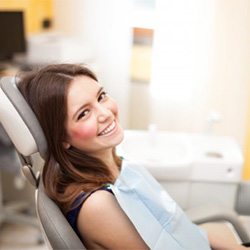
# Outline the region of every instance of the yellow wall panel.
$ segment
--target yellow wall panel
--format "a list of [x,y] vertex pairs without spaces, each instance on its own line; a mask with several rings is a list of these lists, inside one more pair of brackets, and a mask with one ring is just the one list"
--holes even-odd
[[132,80],[137,81],[144,82],[148,82],[150,81],[151,73],[151,64],[152,50],[152,46],[134,45],[132,49],[131,68],[131,76]]
[[38,32],[42,30],[42,22],[44,19],[48,19],[48,18],[52,20],[53,11],[52,8],[52,0],[0,0],[0,10],[9,10],[20,11],[24,11],[25,30],[26,34],[34,33]]
[[[248,125],[247,140],[245,154],[245,162],[243,174],[243,179],[245,180],[249,180],[250,178],[250,114],[249,114],[248,119]],[[249,113],[250,113],[250,104],[249,106]]]

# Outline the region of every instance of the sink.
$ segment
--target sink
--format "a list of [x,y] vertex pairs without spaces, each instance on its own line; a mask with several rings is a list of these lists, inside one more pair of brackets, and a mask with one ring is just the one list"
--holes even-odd
[[185,179],[189,178],[190,174],[190,168],[192,164],[193,155],[190,143],[186,134],[182,133],[162,132],[161,131],[153,132],[145,130],[124,130],[124,139],[122,143],[117,147],[117,153],[127,159],[144,165],[155,177],[159,179],[166,178],[171,179],[180,178]]
[[155,128],[151,130],[124,130],[124,141],[117,147],[117,154],[127,159],[144,165],[168,192],[180,205],[184,209],[190,208],[211,203],[224,205],[233,209],[237,193],[237,186],[241,179],[243,164],[243,155],[235,139],[228,136],[219,136],[211,135],[161,131],[157,131]]
[[194,164],[192,168],[192,173],[191,178],[192,180],[220,182],[237,182],[241,181],[242,171],[244,160],[242,153],[238,144],[236,140],[229,136],[201,135],[203,134],[189,134],[189,139],[193,149],[194,155]]

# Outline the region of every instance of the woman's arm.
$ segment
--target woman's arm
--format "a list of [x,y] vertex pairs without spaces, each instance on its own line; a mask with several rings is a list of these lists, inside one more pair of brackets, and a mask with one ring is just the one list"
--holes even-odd
[[92,194],[84,203],[80,211],[77,221],[77,225],[85,244],[87,248],[94,249],[98,248],[99,249],[149,249],[127,216],[123,211],[116,200],[113,194],[103,190],[99,190]]
[[214,249],[215,250],[240,250],[247,249],[247,248],[241,245],[234,243],[229,242],[223,238],[220,237],[210,232],[207,232],[208,238],[210,245],[210,247]]

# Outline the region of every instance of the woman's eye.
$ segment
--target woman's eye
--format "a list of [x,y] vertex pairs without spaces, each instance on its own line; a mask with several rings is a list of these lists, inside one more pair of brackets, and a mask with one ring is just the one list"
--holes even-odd
[[79,120],[80,119],[83,117],[84,117],[90,112],[88,110],[84,110],[84,111],[80,113],[77,119]]
[[105,98],[107,94],[106,92],[102,92],[99,96],[98,98],[98,102]]

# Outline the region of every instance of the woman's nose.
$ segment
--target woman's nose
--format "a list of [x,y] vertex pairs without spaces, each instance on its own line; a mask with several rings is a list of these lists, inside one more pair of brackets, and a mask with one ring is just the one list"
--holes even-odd
[[108,108],[104,107],[101,105],[99,105],[98,112],[98,121],[100,122],[104,122],[109,119],[112,115],[112,113]]

